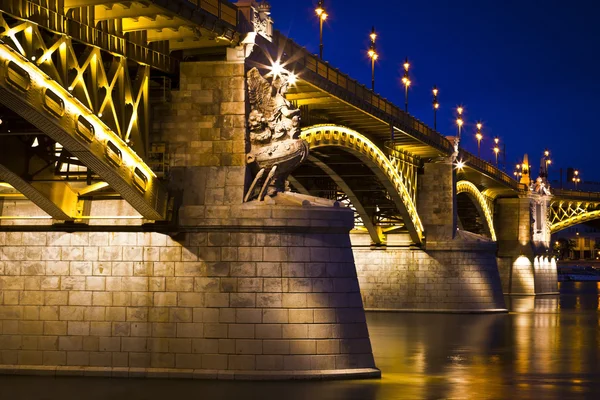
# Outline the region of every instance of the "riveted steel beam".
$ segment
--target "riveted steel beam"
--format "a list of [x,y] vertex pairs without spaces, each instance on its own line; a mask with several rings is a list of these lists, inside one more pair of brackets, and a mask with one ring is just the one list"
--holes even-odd
[[391,200],[395,204],[414,243],[421,244],[425,236],[423,226],[410,190],[405,185],[410,184],[416,184],[416,182],[410,181],[398,173],[397,169],[388,158],[371,140],[357,132],[345,127],[330,125],[317,125],[302,130],[301,137],[308,143],[311,150],[316,148],[329,146],[338,147],[354,155],[359,159],[373,172],[387,192]]
[[81,162],[96,173],[137,210],[144,218],[152,220],[161,220],[165,218],[167,199],[166,191],[151,170],[135,152],[93,112],[79,101],[67,90],[40,70],[35,64],[21,56],[16,51],[0,42],[0,101],[40,130],[59,143]]
[[[73,220],[77,218],[77,193],[70,187],[68,183],[55,180],[44,180],[39,178],[52,177],[54,165],[44,164],[44,160],[32,156],[30,143],[14,136],[0,138],[0,179],[8,183],[53,218],[57,220]],[[31,181],[30,169],[37,169],[36,177],[40,180]]]

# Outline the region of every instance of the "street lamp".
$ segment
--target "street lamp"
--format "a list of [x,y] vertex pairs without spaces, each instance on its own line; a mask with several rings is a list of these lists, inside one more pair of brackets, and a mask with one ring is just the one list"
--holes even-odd
[[376,51],[375,42],[377,35],[373,26],[372,29],[370,36],[371,43],[370,48],[368,52],[368,56],[371,58],[372,76],[372,89],[374,92],[375,86],[375,71],[374,73],[375,62],[378,58],[378,55]]
[[549,166],[552,162],[549,156],[550,153],[548,149],[547,148],[544,152],[544,156],[543,160],[544,162],[544,166],[543,177],[545,177],[547,179],[549,177],[549,173],[548,168]]
[[479,122],[476,124],[477,128],[476,137],[478,145],[477,150],[478,148],[478,158],[480,158],[480,146],[483,136],[481,132],[482,124],[483,123]]
[[437,111],[439,107],[438,98],[437,100],[438,90],[436,85],[434,85],[433,90],[433,101],[434,121],[434,130],[437,130],[437,120],[436,122],[437,116]]
[[409,69],[410,65],[408,61],[408,58],[406,58],[404,64],[403,63],[404,70],[404,74],[402,80],[403,85],[404,83],[405,89],[405,112],[408,112],[408,89],[411,83],[410,79],[409,78]]
[[495,137],[497,138],[494,138],[495,145],[493,149],[493,150],[495,154],[496,165],[498,168],[498,155],[500,151],[500,149],[498,145],[499,143],[499,138]]
[[457,123],[458,131],[458,138],[460,139],[461,134],[461,130],[464,123],[462,116],[463,111],[464,111],[463,107],[460,107],[460,105],[457,109],[457,114],[458,114],[456,122]]
[[323,59],[323,24],[326,19],[327,19],[328,15],[325,10],[324,7],[324,0],[319,0],[317,7],[315,11],[319,19],[320,31],[319,59]]
[[521,171],[521,164],[517,164],[516,166],[516,170],[514,172],[515,179],[519,180],[523,173]]
[[577,170],[574,171],[574,177],[573,175],[572,181],[574,182],[575,186],[575,190],[577,190],[578,184],[579,184],[581,180],[579,175],[579,171]]

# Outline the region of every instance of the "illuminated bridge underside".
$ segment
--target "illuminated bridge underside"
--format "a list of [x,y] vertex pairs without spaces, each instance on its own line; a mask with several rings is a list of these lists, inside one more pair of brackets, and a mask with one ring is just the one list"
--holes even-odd
[[229,45],[238,41],[240,35],[236,32],[237,24],[237,9],[227,2],[219,0],[150,0],[128,1],[94,0],[0,0],[0,10],[20,19],[31,21],[54,32],[66,35],[76,40],[164,71],[176,71],[177,61],[169,56],[170,51],[191,48]]
[[456,194],[466,193],[471,199],[475,205],[479,213],[484,217],[486,229],[492,240],[496,241],[497,240],[493,222],[493,211],[491,203],[482,192],[480,192],[476,185],[468,181],[463,180],[456,183]]
[[[385,188],[386,194],[395,205],[414,243],[421,244],[424,235],[422,223],[418,215],[414,199],[411,194],[414,190],[408,190],[405,184],[407,183],[387,157],[377,146],[364,136],[348,128],[330,125],[320,125],[304,129],[301,136],[309,145],[310,150],[331,147],[337,147],[359,159],[376,177],[379,183]],[[370,228],[365,224],[375,242],[380,244],[381,238],[374,228]],[[359,215],[361,206],[351,200]],[[352,195],[347,192],[348,197]],[[369,219],[363,217],[364,221]]]
[[[89,109],[71,95],[68,91],[45,74],[33,63],[23,57],[7,45],[0,43],[0,101],[51,138],[60,144],[85,165],[101,177],[145,218],[152,220],[164,219],[166,206],[166,193],[151,170],[133,150]],[[29,199],[42,206],[38,196],[33,196]],[[76,219],[77,215],[66,215],[71,219]],[[57,212],[49,215],[58,216]]]
[[297,73],[299,78],[296,84],[288,89],[287,97],[302,109],[302,122],[308,126],[320,124],[334,124],[340,126],[346,126],[377,142],[383,142],[394,137],[394,143],[414,155],[425,158],[451,155],[453,149],[451,143],[444,137],[382,97],[297,44],[279,32],[274,32],[272,44],[259,36],[256,41],[262,51],[253,51],[250,60],[263,69],[271,65],[274,60],[278,60],[286,69]]
[[311,162],[323,170],[343,192],[347,196],[350,203],[354,208],[356,213],[360,216],[361,221],[371,237],[372,243],[380,244],[385,242],[385,240],[371,219],[369,215],[354,192],[341,176],[337,173],[324,162],[313,156],[309,156],[309,161]]
[[590,202],[571,200],[555,199],[551,202],[550,213],[551,233],[555,233],[569,227],[593,220],[600,219],[600,202]]

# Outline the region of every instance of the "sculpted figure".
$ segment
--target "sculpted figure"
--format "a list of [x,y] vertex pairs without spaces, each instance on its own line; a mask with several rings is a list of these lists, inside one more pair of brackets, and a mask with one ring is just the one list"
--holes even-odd
[[549,185],[541,178],[543,177],[538,177],[535,182],[535,183],[532,184],[531,190],[535,193],[543,195],[550,195]]
[[292,106],[286,96],[290,80],[289,74],[285,71],[271,78],[271,82],[261,76],[257,68],[253,68],[248,73],[247,79],[250,108],[248,123],[250,134],[251,149],[247,156],[247,163],[256,175],[245,197],[245,201],[256,199],[262,201],[266,195],[273,196],[286,190],[286,179],[290,172],[298,166],[308,155],[308,145],[300,139],[300,110]]
[[459,153],[459,149],[460,137],[456,136],[455,136],[453,140],[453,145],[454,151],[451,156],[451,162],[455,162],[457,158]]

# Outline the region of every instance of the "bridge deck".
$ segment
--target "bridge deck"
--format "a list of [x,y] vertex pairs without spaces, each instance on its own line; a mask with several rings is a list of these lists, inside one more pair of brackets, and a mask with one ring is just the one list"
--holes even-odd
[[[31,21],[53,32],[66,35],[73,39],[166,72],[176,72],[178,60],[170,56],[170,51],[185,48],[191,44],[198,47],[220,45],[218,39],[224,39],[230,42],[237,41],[237,8],[229,2],[221,0],[147,0],[142,3],[124,1],[92,0],[41,1],[36,0],[0,0],[0,10],[14,18]],[[4,32],[0,26],[0,35]],[[3,33],[10,35],[11,31]]]
[[253,54],[254,61],[268,66],[271,60],[279,60],[286,69],[299,73],[298,84],[288,92],[288,98],[296,102],[301,107],[308,106],[307,122],[310,125],[326,122],[332,122],[347,126],[367,136],[372,140],[381,144],[393,136],[396,143],[401,144],[404,150],[421,157],[435,157],[452,154],[453,149],[449,141],[443,136],[412,116],[406,113],[389,101],[309,52],[279,32],[275,32],[271,43],[259,37],[259,46],[269,52],[266,58],[257,52]]

